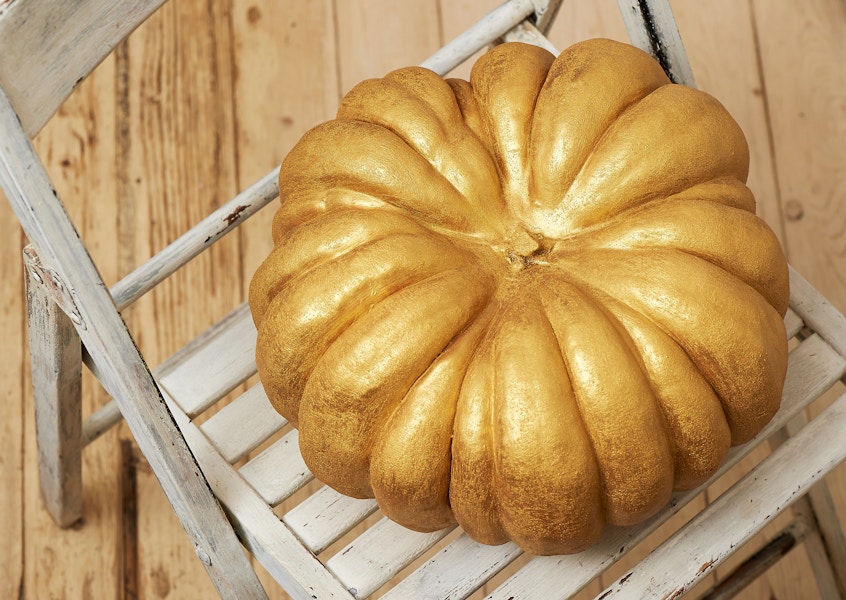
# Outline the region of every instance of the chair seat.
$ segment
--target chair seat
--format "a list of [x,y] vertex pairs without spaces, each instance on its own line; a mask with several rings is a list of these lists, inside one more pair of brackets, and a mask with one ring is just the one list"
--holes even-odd
[[[367,519],[378,511],[375,501],[348,498],[323,485],[282,511],[279,507],[313,479],[299,452],[297,431],[272,408],[260,383],[254,383],[242,394],[229,400],[228,393],[255,375],[254,347],[257,334],[246,305],[242,305],[155,370],[161,387],[184,434],[217,495],[235,521],[238,534],[271,573],[297,572],[297,565],[308,565],[312,584],[320,580],[329,588],[348,590],[353,598],[366,598],[427,552],[427,560],[398,583],[385,597],[397,598],[426,597],[463,597],[484,584],[523,552],[512,543],[491,547],[474,542],[462,532],[448,529],[431,533],[413,532],[385,518]],[[599,543],[585,553],[572,556],[534,558],[490,596],[505,599],[514,595],[510,591],[543,582],[543,598],[565,597],[583,587],[673,515],[846,375],[846,359],[809,328],[795,309],[799,295],[784,319],[788,337],[796,340],[791,350],[781,409],[754,441],[732,449],[722,467],[708,483],[693,491],[675,493],[669,503],[656,517],[630,528],[608,527]],[[792,272],[792,287],[816,294]],[[343,547],[331,546],[358,526],[357,532]],[[316,580],[312,569],[322,573]]]

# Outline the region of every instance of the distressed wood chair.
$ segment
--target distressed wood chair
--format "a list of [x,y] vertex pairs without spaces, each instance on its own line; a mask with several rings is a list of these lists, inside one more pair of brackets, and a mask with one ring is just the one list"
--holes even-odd
[[[41,485],[48,510],[61,527],[81,517],[81,452],[84,446],[123,417],[151,466],[222,598],[267,597],[241,546],[245,546],[294,598],[366,598],[393,579],[388,598],[461,598],[471,594],[522,553],[515,545],[482,546],[459,531],[424,534],[408,531],[386,519],[379,520],[326,560],[322,552],[378,509],[373,501],[348,499],[323,486],[280,517],[273,510],[312,479],[297,449],[297,435],[270,407],[260,385],[255,385],[200,424],[194,420],[254,373],[255,332],[247,308],[243,305],[152,371],[146,365],[118,312],[276,197],[276,171],[269,173],[107,291],[29,140],[113,47],[157,8],[164,0],[79,0],[57,4],[44,0],[20,0],[0,6],[0,181],[30,241],[24,253]],[[752,571],[768,566],[779,550],[804,539],[824,598],[842,597],[846,585],[846,548],[829,495],[819,481],[846,456],[846,394],[808,424],[802,410],[846,375],[846,320],[799,275],[791,270],[791,308],[786,318],[788,336],[794,339],[781,411],[753,442],[733,449],[717,478],[767,439],[775,449],[767,459],[605,591],[600,598],[678,598],[790,504],[799,508],[791,525],[751,560]],[[701,489],[674,495],[668,508],[638,527],[608,528],[599,544],[580,555],[533,558],[489,594],[488,598],[564,598],[576,593],[700,493]],[[559,2],[547,0],[509,0],[423,63],[442,75],[486,45],[502,38],[536,43],[555,51],[544,36]],[[676,83],[695,84],[666,1],[620,0],[620,8],[634,44],[653,54]],[[83,422],[80,405],[80,370],[84,361],[115,399]],[[411,571],[405,567],[428,552],[421,565]],[[242,459],[261,445],[265,449],[246,462]],[[737,586],[746,578],[738,574],[726,585]]]

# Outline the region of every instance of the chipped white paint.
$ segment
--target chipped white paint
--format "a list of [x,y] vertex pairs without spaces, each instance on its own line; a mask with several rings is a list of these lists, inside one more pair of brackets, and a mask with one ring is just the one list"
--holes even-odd
[[186,414],[193,417],[200,413],[256,372],[255,356],[256,331],[247,305],[243,304],[228,315],[221,321],[194,340],[156,370],[157,380]]
[[377,510],[376,500],[370,499],[357,499],[345,496],[327,486],[323,487],[283,516],[284,521],[313,553],[319,553]]
[[[366,598],[427,550],[449,533],[450,529],[426,533],[412,531],[384,518],[361,535],[328,561],[325,565],[343,581],[356,598]],[[416,594],[401,594],[399,598],[419,598],[424,597]]]

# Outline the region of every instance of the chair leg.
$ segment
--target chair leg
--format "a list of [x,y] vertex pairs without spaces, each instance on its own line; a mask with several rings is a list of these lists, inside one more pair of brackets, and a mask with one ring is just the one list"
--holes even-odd
[[27,314],[33,389],[40,484],[47,510],[59,526],[68,527],[81,519],[83,514],[82,481],[81,342],[72,321],[57,305],[46,288],[44,280],[45,274],[36,267],[32,250],[25,250]]

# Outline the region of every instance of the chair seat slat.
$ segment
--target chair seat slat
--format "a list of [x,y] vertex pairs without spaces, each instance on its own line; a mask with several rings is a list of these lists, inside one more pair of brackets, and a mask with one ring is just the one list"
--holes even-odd
[[[412,531],[385,518],[369,529],[328,561],[326,565],[347,587],[355,598],[366,598],[405,567],[448,534],[450,529],[427,533]],[[421,597],[412,595],[405,598]]]
[[270,404],[261,384],[256,384],[243,394],[224,407],[200,426],[201,431],[212,441],[227,462],[232,463],[238,461],[286,425],[288,421],[276,412]]
[[[396,600],[425,597],[449,599],[464,598],[481,586],[520,555],[522,551],[514,544],[510,542],[499,546],[488,546],[475,542],[465,534],[461,534],[457,539],[447,546],[429,561],[395,587],[385,594],[384,600]],[[535,597],[519,595],[514,597]]]
[[298,444],[298,430],[293,430],[287,434],[241,468],[240,474],[262,497],[269,506],[276,506],[314,478],[306,465],[299,451]]
[[256,372],[254,355],[257,335],[247,304],[243,304],[170,358],[156,373],[160,385],[189,417],[195,417]]
[[804,323],[800,317],[796,313],[796,312],[789,308],[785,316],[784,320],[787,338],[791,339],[798,334],[800,330],[804,327]]
[[311,553],[306,549],[279,519],[262,499],[224,459],[194,423],[165,395],[166,399],[183,434],[190,445],[204,474],[218,499],[223,503],[242,542],[276,580],[280,582],[293,598],[302,599],[323,598],[339,600],[350,600],[351,596]]
[[310,550],[316,554],[321,552],[368,516],[377,510],[376,500],[370,499],[358,499],[344,496],[326,485],[283,516],[283,520],[297,535]]

